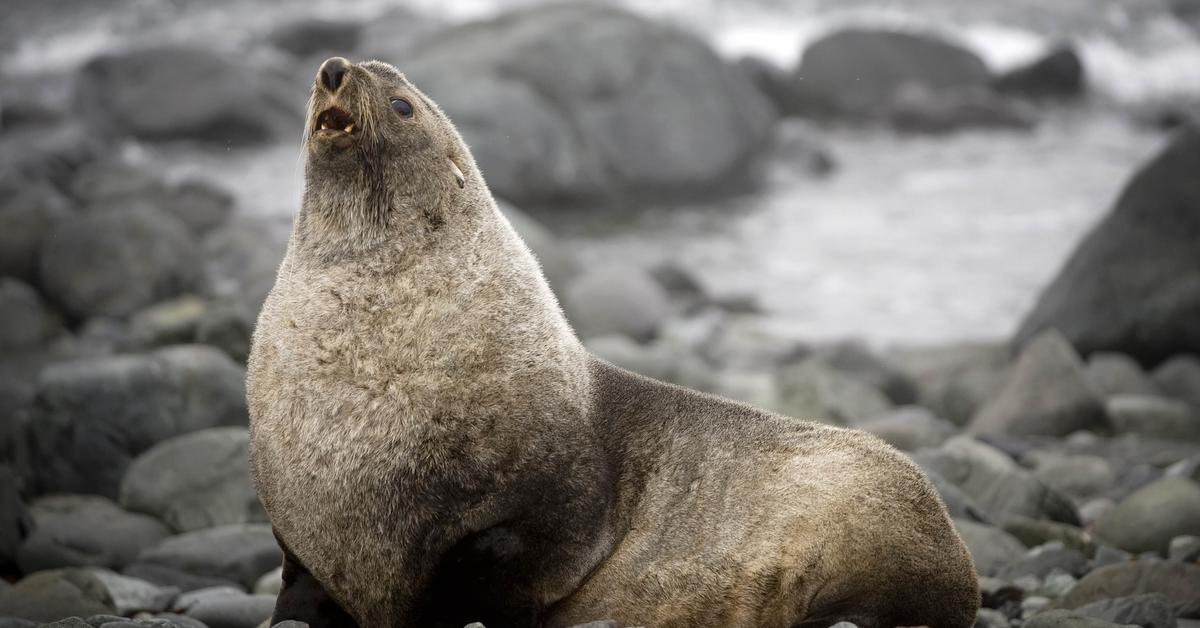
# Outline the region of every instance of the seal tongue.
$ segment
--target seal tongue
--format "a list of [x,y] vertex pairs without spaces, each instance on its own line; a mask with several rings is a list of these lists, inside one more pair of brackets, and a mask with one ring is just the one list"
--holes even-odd
[[346,133],[352,133],[355,129],[355,122],[352,115],[348,112],[338,107],[332,107],[322,112],[318,117],[315,130],[340,130]]

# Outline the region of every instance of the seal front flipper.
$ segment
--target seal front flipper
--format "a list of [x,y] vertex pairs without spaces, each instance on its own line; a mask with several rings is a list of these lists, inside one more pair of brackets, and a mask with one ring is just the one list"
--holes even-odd
[[282,586],[270,622],[271,626],[286,620],[295,620],[307,623],[310,628],[358,628],[358,624],[324,588],[316,579],[276,536],[284,555],[282,575]]

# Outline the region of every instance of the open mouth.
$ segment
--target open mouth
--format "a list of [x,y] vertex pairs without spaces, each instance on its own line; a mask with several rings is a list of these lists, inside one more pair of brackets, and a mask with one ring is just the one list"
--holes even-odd
[[321,112],[317,118],[314,133],[321,133],[331,135],[353,135],[359,130],[352,115],[348,112],[338,107],[332,107]]

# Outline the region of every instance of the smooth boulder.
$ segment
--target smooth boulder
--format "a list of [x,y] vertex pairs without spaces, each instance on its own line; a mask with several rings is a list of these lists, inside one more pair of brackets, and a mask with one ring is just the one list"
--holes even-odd
[[40,254],[40,275],[42,287],[47,297],[73,319],[80,320],[93,316],[124,317],[156,301],[200,288],[201,280],[199,250],[184,224],[170,215],[144,207],[131,207],[127,209],[91,213],[60,222],[47,237]]
[[449,28],[388,60],[396,63],[448,113],[463,134],[492,189],[499,196],[518,202],[533,200],[622,198],[630,194],[689,194],[737,182],[765,148],[778,114],[742,69],[721,59],[706,43],[691,33],[620,10],[591,3],[565,3],[508,12],[492,20]]
[[1200,589],[1200,565],[1177,563],[1152,559],[1126,561],[1097,568],[1090,572],[1052,606],[1057,608],[1074,609],[1102,600],[1149,593],[1162,593],[1173,611],[1180,618],[1200,619],[1200,596],[1195,595]]
[[24,540],[17,554],[18,565],[24,574],[55,568],[94,566],[118,569],[135,559],[141,550],[168,536],[171,532],[162,522],[144,515],[125,511],[106,497],[88,495],[52,495],[35,500],[28,508],[34,523],[32,531]]
[[53,313],[48,310],[35,290],[17,279],[0,277],[0,352],[5,353],[27,351],[39,348],[57,333],[59,325]]
[[1111,352],[1097,352],[1089,357],[1086,368],[1086,377],[1096,390],[1106,396],[1123,394],[1138,395],[1152,395],[1159,394],[1158,388],[1135,360],[1123,354]]
[[976,434],[1027,436],[1031,435],[1064,436],[1078,430],[1106,430],[1107,419],[1099,396],[1086,377],[1082,361],[1064,337],[1056,332],[1049,331],[1036,336],[1022,351],[1004,388],[977,411],[970,426],[971,433]]
[[817,114],[856,117],[880,115],[902,88],[913,86],[935,93],[987,85],[991,76],[982,59],[970,51],[936,35],[851,27],[828,35],[807,46],[793,77],[793,84],[801,95],[800,110]]
[[120,504],[129,510],[154,515],[181,533],[220,525],[268,521],[256,494],[249,473],[249,433],[242,427],[208,429],[181,435],[158,444],[142,454],[130,465],[120,486]]
[[1059,45],[1028,64],[1014,68],[997,77],[992,84],[999,93],[1038,99],[1066,99],[1082,96],[1086,88],[1086,73],[1083,61],[1071,45]]
[[1165,556],[1172,538],[1182,535],[1200,535],[1200,484],[1186,478],[1165,478],[1143,487],[1127,497],[1098,521],[1095,528],[1095,534],[1105,541],[1120,548],[1136,553],[1153,551]]
[[43,622],[52,622],[73,616],[112,615],[115,611],[111,597],[101,581],[84,569],[65,569],[39,572],[25,577],[8,590],[0,594],[0,617],[9,616]]
[[212,48],[167,44],[103,54],[87,62],[79,72],[75,93],[79,111],[92,127],[104,134],[150,140],[189,139],[228,144],[254,144],[295,131],[306,85],[292,85],[254,67],[247,57],[225,56]]
[[198,345],[180,345],[148,353],[84,359],[53,364],[43,370],[38,379],[33,421],[29,428],[30,455],[38,491],[88,493],[116,498],[120,481],[131,459],[160,441],[179,434],[217,426],[247,424],[244,370],[216,348]]
[[1025,346],[1046,328],[1057,328],[1082,355],[1100,351],[1121,351],[1149,366],[1182,352],[1200,352],[1200,256],[1200,176],[1200,130],[1189,127],[1177,132],[1166,149],[1137,172],[1122,192],[1113,210],[1088,233],[1041,295],[1020,326],[1014,343]]
[[199,530],[170,537],[143,551],[134,565],[157,566],[200,576],[236,582],[245,589],[251,588],[262,574],[280,564],[283,557],[269,524],[233,524]]

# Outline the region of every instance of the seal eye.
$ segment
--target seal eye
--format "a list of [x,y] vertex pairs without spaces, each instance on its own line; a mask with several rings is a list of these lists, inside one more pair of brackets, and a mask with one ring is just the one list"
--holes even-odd
[[402,98],[393,98],[391,101],[391,106],[393,110],[401,116],[405,118],[411,117],[413,113],[413,109],[410,102]]

